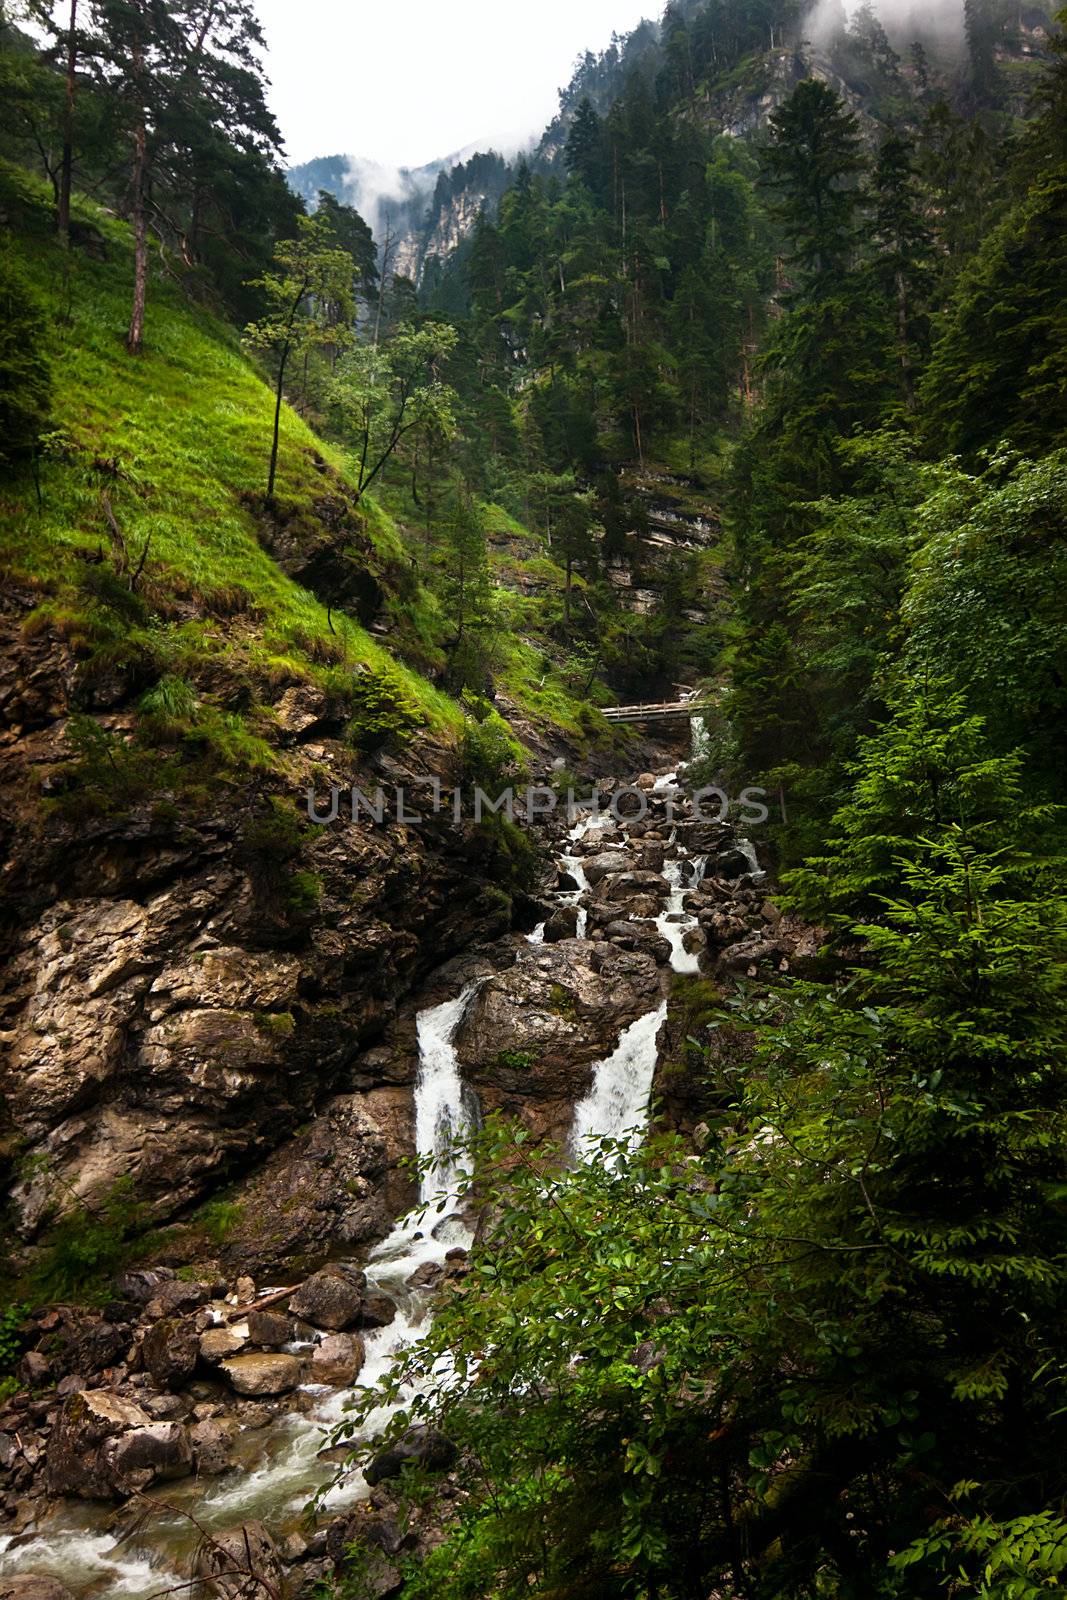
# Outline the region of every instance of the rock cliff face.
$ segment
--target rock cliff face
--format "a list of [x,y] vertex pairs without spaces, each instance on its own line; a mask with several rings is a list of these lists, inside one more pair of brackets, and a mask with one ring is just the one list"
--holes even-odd
[[[0,1075],[8,1216],[22,1247],[31,1244],[53,1218],[79,1204],[97,1209],[120,1189],[157,1223],[168,1221],[226,1181],[263,1163],[298,1127],[313,1124],[288,1161],[287,1182],[299,1171],[311,1195],[322,1134],[312,1120],[322,1110],[353,1185],[345,1200],[356,1237],[381,1220],[359,1189],[368,1172],[384,1173],[396,1140],[397,1119],[385,1103],[380,1127],[372,1104],[330,1100],[347,1072],[429,970],[470,945],[506,933],[512,917],[509,897],[487,881],[491,870],[471,833],[430,815],[423,826],[349,821],[275,838],[280,802],[293,829],[306,786],[413,782],[443,768],[444,753],[425,743],[400,763],[357,758],[291,706],[279,716],[279,736],[291,745],[287,777],[271,776],[272,796],[243,781],[220,786],[219,797],[83,813],[50,798],[68,714],[68,685],[76,665],[60,640],[23,639],[13,626],[2,693],[11,723],[2,775],[3,941],[8,962],[0,996],[6,1059]],[[314,1249],[346,1207],[278,1227],[279,1242],[303,1232]],[[281,714],[292,690],[276,690]],[[121,728],[121,706],[109,720]]]

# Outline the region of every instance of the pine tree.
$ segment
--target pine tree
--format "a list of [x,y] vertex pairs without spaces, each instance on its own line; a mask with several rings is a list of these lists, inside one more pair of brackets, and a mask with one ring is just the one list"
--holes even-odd
[[799,278],[793,293],[815,293],[848,268],[856,243],[856,181],[864,165],[858,122],[834,91],[818,80],[805,80],[770,118],[770,141],[763,154],[763,184],[774,195],[773,209],[785,235]]

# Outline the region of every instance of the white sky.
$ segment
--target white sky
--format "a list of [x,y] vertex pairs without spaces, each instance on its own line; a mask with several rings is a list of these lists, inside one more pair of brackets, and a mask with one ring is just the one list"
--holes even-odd
[[569,80],[575,59],[588,48],[596,52],[608,46],[612,31],[629,32],[644,15],[659,16],[664,0],[255,0],[268,43],[267,72],[272,81],[271,100],[285,140],[289,164],[336,153],[354,154],[390,165],[418,166],[473,144],[515,148],[544,127],[555,113],[558,89]]

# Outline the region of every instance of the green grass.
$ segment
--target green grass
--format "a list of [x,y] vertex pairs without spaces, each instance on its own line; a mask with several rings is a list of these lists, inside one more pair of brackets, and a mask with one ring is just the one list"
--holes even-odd
[[[458,707],[349,618],[333,613],[284,574],[257,539],[254,508],[265,487],[273,402],[269,388],[242,350],[237,332],[188,299],[155,263],[150,285],[145,354],[131,359],[122,345],[130,301],[131,255],[128,229],[82,199],[76,204],[76,222],[96,230],[101,244],[73,254],[69,300],[63,288],[62,256],[51,237],[48,191],[18,168],[0,170],[0,206],[18,226],[5,245],[21,260],[52,316],[55,406],[41,471],[41,508],[29,481],[6,488],[0,498],[0,552],[11,575],[35,586],[69,638],[99,625],[99,607],[85,603],[88,562],[105,571],[114,566],[116,549],[103,498],[109,500],[133,570],[148,545],[142,589],[154,614],[145,626],[169,670],[210,657],[273,681],[320,678],[323,662],[395,673],[431,728],[453,736],[463,724]],[[432,658],[432,601],[418,588],[398,532],[388,515],[368,501],[360,509],[360,536],[368,566],[384,591],[388,622],[426,658]],[[314,520],[316,500],[343,492],[343,458],[286,406],[283,413],[277,499],[289,515]]]

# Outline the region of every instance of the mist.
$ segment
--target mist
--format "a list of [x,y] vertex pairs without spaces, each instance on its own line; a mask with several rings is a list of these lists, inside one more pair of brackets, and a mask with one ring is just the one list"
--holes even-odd
[[[916,40],[941,53],[958,53],[964,42],[964,0],[874,0],[874,8],[895,47],[906,46]],[[806,36],[815,47],[822,48],[829,44],[839,31],[843,18],[850,18],[859,7],[860,0],[816,0],[806,25]]]

